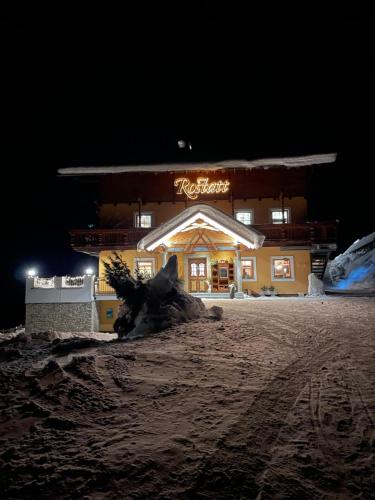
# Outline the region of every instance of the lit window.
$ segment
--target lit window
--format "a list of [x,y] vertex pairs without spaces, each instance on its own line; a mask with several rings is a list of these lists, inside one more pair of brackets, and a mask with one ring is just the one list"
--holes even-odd
[[239,210],[235,212],[235,216],[236,220],[246,225],[251,225],[253,220],[252,214],[252,210]]
[[294,268],[293,257],[272,257],[272,280],[294,280]]
[[203,263],[199,263],[198,268],[198,275],[201,276],[205,276],[206,272],[205,274],[205,264]]
[[191,270],[190,275],[192,276],[196,276],[198,275],[197,272],[198,267],[196,263],[192,263],[191,266]]
[[271,212],[271,222],[274,224],[290,223],[290,210],[288,209],[284,209],[284,221],[283,218],[283,213],[282,209],[272,209]]
[[241,260],[241,272],[242,280],[256,280],[255,263],[255,258],[244,258],[242,259]]
[[154,273],[154,261],[152,260],[137,260],[135,264],[136,268],[136,269],[141,276],[145,279],[149,279],[153,277]]
[[150,228],[152,227],[152,213],[141,212],[141,214],[137,213],[136,212],[134,220],[135,224],[135,227]]

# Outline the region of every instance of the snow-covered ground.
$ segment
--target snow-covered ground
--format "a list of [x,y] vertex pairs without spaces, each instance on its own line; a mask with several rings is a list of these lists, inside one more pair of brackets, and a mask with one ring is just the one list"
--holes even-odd
[[375,405],[375,298],[320,298],[276,299],[217,301],[224,309],[223,321],[200,320],[175,327],[155,336],[126,343],[91,341],[87,338],[72,344],[69,340],[14,339],[0,346],[1,416],[0,488],[4,498],[89,498],[166,499],[253,499],[333,499],[372,498],[375,490],[373,457]]
[[30,340],[36,340],[41,339],[48,340],[52,341],[57,339],[62,340],[69,339],[73,337],[86,338],[93,338],[97,340],[101,340],[108,341],[113,340],[117,338],[117,334],[112,333],[96,332],[95,333],[89,332],[53,332],[55,331],[46,332],[34,333],[30,335],[25,334],[25,328],[15,328],[9,330],[5,332],[0,332],[0,343],[11,339],[20,335],[25,335],[30,338]]

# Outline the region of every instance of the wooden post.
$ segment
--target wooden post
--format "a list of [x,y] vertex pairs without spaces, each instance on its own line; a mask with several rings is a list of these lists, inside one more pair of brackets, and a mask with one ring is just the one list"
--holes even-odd
[[238,292],[242,292],[242,282],[241,265],[241,261],[240,250],[236,249],[238,250],[235,250],[236,260],[236,270],[237,286],[237,290]]
[[141,216],[142,204],[142,200],[139,196],[138,201],[138,218],[139,216],[138,224],[135,226],[140,227],[141,227]]
[[284,194],[283,189],[280,194],[281,198],[282,210],[282,224],[286,223],[285,222],[284,211],[285,207],[284,200]]
[[168,250],[164,249],[162,255],[162,262],[163,262],[162,266],[164,267],[167,263],[167,251]]

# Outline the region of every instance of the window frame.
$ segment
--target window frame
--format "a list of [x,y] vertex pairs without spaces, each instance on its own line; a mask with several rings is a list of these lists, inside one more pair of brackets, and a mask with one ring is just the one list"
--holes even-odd
[[[254,223],[254,209],[250,208],[245,208],[243,209],[235,209],[234,212],[234,217],[236,221],[241,223],[247,227],[253,225]],[[250,213],[250,217],[251,221],[250,224],[246,224],[237,219],[237,213]]]
[[[198,276],[198,264],[195,262],[191,262],[190,265],[189,274],[190,278],[197,278]],[[194,268],[193,267],[194,265]],[[194,273],[193,271],[194,270]]]
[[[274,224],[279,225],[284,223],[282,222],[283,221],[278,222],[274,222],[273,219],[272,214],[277,211],[280,212],[282,212],[282,207],[276,208],[278,207],[274,208],[270,208],[269,211],[269,220],[271,224]],[[286,224],[292,223],[291,222],[291,208],[289,207],[284,207],[284,213],[286,210],[287,214],[287,220],[285,223]]]
[[[240,268],[241,278],[242,282],[253,282],[257,281],[257,268],[256,257],[254,256],[248,257],[242,256],[241,259],[240,264]],[[246,261],[244,260],[251,260],[253,261],[254,277],[252,278],[243,278],[242,275],[242,261]]]
[[155,261],[155,257],[143,257],[145,258],[139,257],[135,257],[134,260],[134,269],[133,273],[135,276],[136,267],[137,269],[138,262],[151,262],[152,264],[152,274],[151,278],[147,278],[145,279],[150,279],[154,277],[156,273]]
[[[133,222],[135,228],[150,228],[154,227],[154,217],[153,212],[149,211],[141,211],[140,213],[138,212],[134,212]],[[145,226],[137,225],[137,223],[139,215],[146,215],[150,216],[151,220],[151,225],[149,226]]]
[[[295,269],[294,256],[286,255],[280,255],[278,256],[271,256],[270,267],[271,265],[271,281],[276,282],[294,282],[295,280]],[[285,259],[290,259],[291,265],[291,277],[289,278],[275,278],[274,275],[274,260],[282,260]]]
[[[206,263],[201,262],[201,263],[198,264],[198,273],[197,277],[202,278],[202,277],[206,277],[207,275]],[[204,272],[205,273],[201,274],[202,267],[200,266],[203,266],[203,270]]]

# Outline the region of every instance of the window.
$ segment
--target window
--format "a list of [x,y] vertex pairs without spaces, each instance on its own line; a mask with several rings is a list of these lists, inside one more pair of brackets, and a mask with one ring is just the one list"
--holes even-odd
[[141,212],[141,214],[137,213],[134,214],[134,227],[151,228],[152,226],[152,213],[150,212]]
[[294,261],[293,257],[289,256],[281,256],[279,257],[272,257],[271,259],[272,263],[271,264],[272,280],[275,281],[286,281],[284,280],[294,281]]
[[198,268],[198,272],[199,276],[205,276],[206,272],[205,274],[205,264],[203,263],[199,263]]
[[253,211],[251,210],[236,210],[235,212],[235,216],[236,220],[246,225],[251,225],[253,222]]
[[271,209],[271,222],[274,224],[290,223],[290,208],[284,209],[284,222],[283,219],[283,213],[281,208],[276,208],[278,209]]
[[193,276],[197,276],[197,271],[198,267],[196,263],[191,263],[191,270],[190,274],[193,278]]
[[256,281],[256,272],[255,257],[247,257],[241,259],[241,272],[242,280],[252,281]]
[[155,272],[154,265],[154,260],[155,259],[152,258],[148,259],[135,259],[135,269],[138,269],[138,271],[145,279],[149,279],[153,277]]

